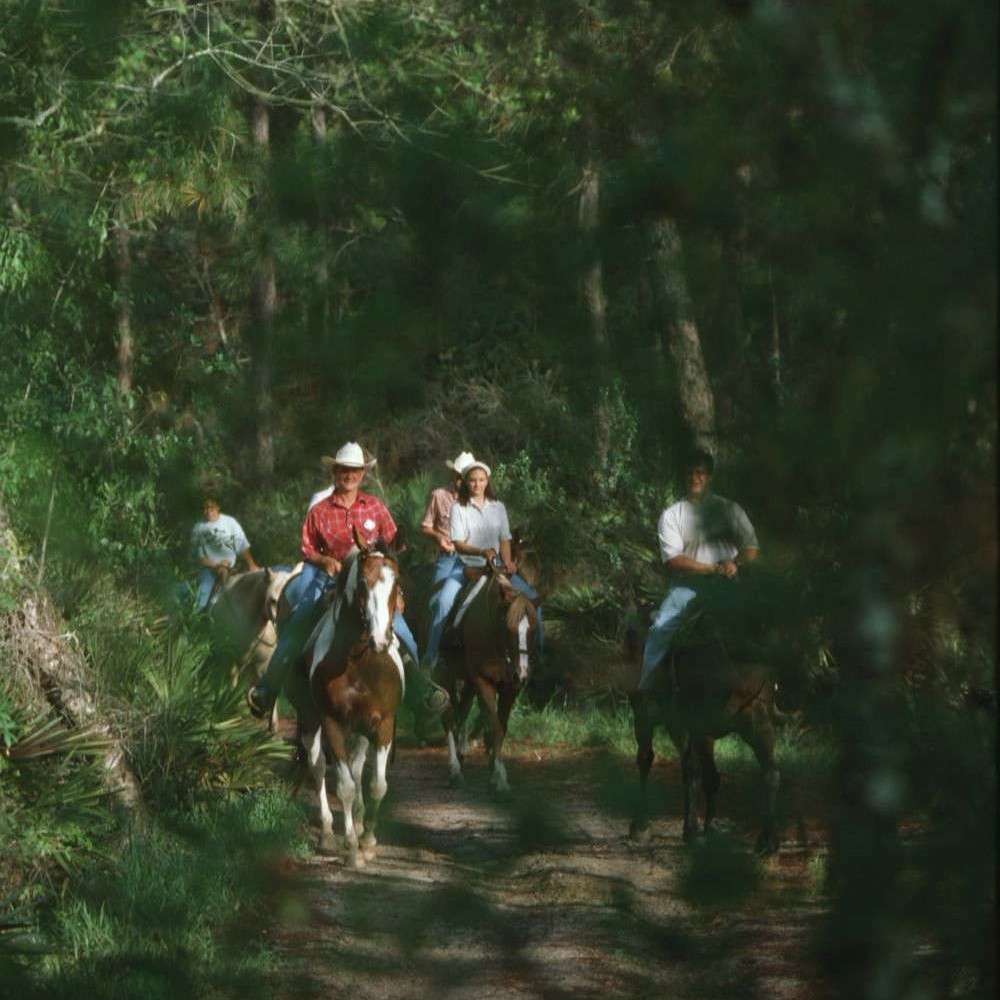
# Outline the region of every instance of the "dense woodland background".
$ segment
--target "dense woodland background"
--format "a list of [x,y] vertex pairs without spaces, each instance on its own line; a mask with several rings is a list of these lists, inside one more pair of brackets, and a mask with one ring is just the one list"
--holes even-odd
[[[357,438],[379,458],[377,483],[423,559],[415,522],[445,458],[469,447],[493,464],[499,493],[530,531],[544,563],[553,645],[535,699],[619,699],[629,680],[618,651],[626,615],[664,586],[655,568],[654,518],[675,493],[675,465],[694,441],[718,452],[717,488],[746,506],[761,536],[774,613],[768,637],[789,707],[837,740],[841,796],[830,870],[830,982],[846,996],[974,995],[993,984],[996,517],[996,6],[984,0],[870,3],[541,0],[1,0],[0,5],[0,538],[0,688],[1,906],[15,941],[7,968],[24,990],[79,988],[97,945],[40,966],[17,957],[24,946],[59,953],[69,918],[51,900],[109,868],[105,847],[133,821],[109,814],[90,756],[112,756],[153,812],[223,822],[191,792],[254,787],[262,838],[296,825],[263,776],[278,749],[240,717],[238,696],[197,675],[194,633],[165,623],[165,597],[188,570],[186,544],[203,483],[222,483],[224,508],[244,523],[259,561],[292,562],[305,499],[324,482],[318,458]],[[182,839],[170,842],[183,870],[196,855],[226,887],[225,861]],[[934,978],[918,976],[910,942],[935,940]],[[904,814],[925,824],[917,855],[897,835]],[[75,789],[77,813],[53,799],[55,787]],[[191,970],[225,965],[216,952],[191,958]],[[209,903],[190,904],[210,927]],[[225,827],[250,852],[249,833]]]

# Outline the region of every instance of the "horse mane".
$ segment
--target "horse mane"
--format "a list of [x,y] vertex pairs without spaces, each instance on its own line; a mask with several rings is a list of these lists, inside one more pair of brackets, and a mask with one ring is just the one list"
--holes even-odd
[[522,617],[526,614],[532,626],[537,624],[537,610],[532,601],[522,594],[517,594],[508,607],[506,614],[506,626],[512,630],[516,629]]

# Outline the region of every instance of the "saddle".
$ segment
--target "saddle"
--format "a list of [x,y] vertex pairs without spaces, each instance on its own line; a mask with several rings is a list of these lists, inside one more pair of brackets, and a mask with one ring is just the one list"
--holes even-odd
[[[483,579],[489,575],[489,571],[486,567],[466,566],[463,569],[464,582],[452,606],[444,625],[441,644],[443,648],[455,649],[461,647],[461,631],[459,627],[465,611],[481,588]],[[509,604],[517,595],[517,591],[503,573],[495,572],[504,600]]]

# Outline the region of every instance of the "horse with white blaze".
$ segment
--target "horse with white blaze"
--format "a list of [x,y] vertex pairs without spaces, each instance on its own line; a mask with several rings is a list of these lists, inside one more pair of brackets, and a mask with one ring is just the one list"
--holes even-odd
[[[344,811],[344,833],[349,865],[359,867],[375,857],[377,813],[387,790],[387,766],[395,735],[396,714],[404,692],[405,676],[397,638],[392,630],[393,615],[401,601],[398,564],[393,556],[365,545],[355,532],[356,549],[346,557],[339,575],[334,603],[323,614],[304,650],[288,692],[300,715],[302,740],[317,794],[322,823],[320,851],[334,853],[333,817],[326,794],[326,747],[331,753],[336,774],[336,793]],[[362,787],[365,765],[371,760],[367,813]]]

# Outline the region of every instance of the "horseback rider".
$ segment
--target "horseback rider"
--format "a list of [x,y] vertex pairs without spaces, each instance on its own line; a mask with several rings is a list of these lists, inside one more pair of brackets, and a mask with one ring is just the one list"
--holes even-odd
[[[337,451],[333,465],[334,487],[332,492],[309,508],[301,532],[301,551],[309,576],[290,617],[281,631],[276,649],[267,670],[257,685],[248,691],[247,698],[252,714],[262,718],[269,713],[288,676],[289,671],[323,612],[326,596],[333,591],[343,561],[354,546],[355,530],[369,545],[381,541],[388,544],[396,537],[397,527],[388,510],[379,499],[360,490],[366,471],[365,455],[359,443],[349,442]],[[416,643],[402,614],[397,609],[393,619],[393,630],[416,664],[420,661]],[[424,684],[425,698],[434,704],[447,703],[447,693],[428,682]]]
[[658,524],[658,538],[661,556],[670,576],[670,584],[663,602],[653,616],[645,644],[638,690],[646,693],[654,688],[657,671],[683,621],[687,607],[699,594],[708,578],[736,581],[741,567],[753,562],[759,556],[759,546],[754,528],[744,510],[737,504],[713,493],[710,488],[714,467],[714,457],[707,451],[697,450],[691,456],[684,469],[686,497],[662,511]]
[[242,562],[248,571],[260,569],[252,555],[249,542],[240,524],[235,518],[221,512],[220,502],[213,492],[205,492],[202,501],[202,519],[195,524],[192,530],[190,543],[193,557],[199,567],[196,585],[195,610],[200,612],[207,608],[213,595],[222,585],[237,562]]
[[[447,620],[465,579],[464,567],[480,567],[499,559],[514,588],[536,603],[539,598],[538,592],[518,574],[511,550],[511,534],[505,505],[496,499],[490,483],[491,467],[464,451],[450,466],[456,474],[456,497],[447,508],[447,538],[442,529],[434,531],[434,515],[436,503],[439,510],[447,505],[444,489],[434,491],[422,527],[424,533],[438,536],[441,552],[435,565],[435,588],[430,603],[431,618],[425,655],[426,664],[432,669],[436,666],[440,644]],[[427,531],[428,516],[431,516],[431,532]]]

